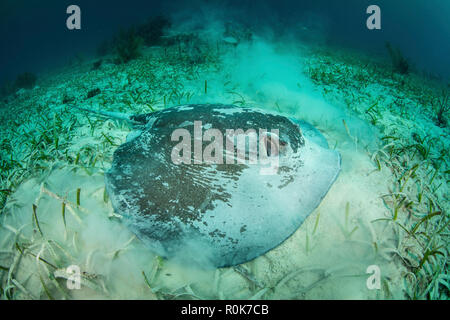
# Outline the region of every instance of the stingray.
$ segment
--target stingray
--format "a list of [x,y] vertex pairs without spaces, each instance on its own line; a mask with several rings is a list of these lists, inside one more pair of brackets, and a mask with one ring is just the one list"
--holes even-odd
[[[131,122],[135,130],[127,136],[127,140],[115,150],[111,167],[105,174],[106,189],[115,212],[121,215],[125,224],[155,253],[166,258],[177,258],[186,263],[199,263],[216,267],[232,266],[248,262],[278,246],[293,234],[320,203],[339,174],[341,166],[341,158],[338,152],[330,149],[324,136],[309,123],[258,109],[218,104],[198,104],[173,107],[147,114],[133,115],[101,112],[102,114]],[[203,134],[207,128],[215,128],[224,133],[228,129],[241,129],[245,132],[252,129],[278,130],[276,137],[257,148],[258,153],[265,152],[266,159],[271,158],[270,150],[277,155],[277,170],[271,174],[261,174],[261,169],[267,166],[267,162],[250,164],[248,156],[240,162],[230,163],[173,163],[173,151],[178,142],[171,137],[176,129],[183,129],[192,133],[196,122],[201,121]],[[206,148],[213,140],[200,142],[202,148]],[[193,134],[188,142],[197,143]],[[277,149],[270,147],[276,140],[278,144]]]

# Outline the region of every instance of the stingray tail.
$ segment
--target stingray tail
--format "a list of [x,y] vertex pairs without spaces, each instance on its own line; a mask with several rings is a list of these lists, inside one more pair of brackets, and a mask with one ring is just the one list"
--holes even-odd
[[109,118],[125,121],[132,123],[136,122],[132,120],[132,114],[128,114],[124,113],[107,111],[95,110],[80,107],[73,105],[73,107],[77,108],[77,109],[91,113]]

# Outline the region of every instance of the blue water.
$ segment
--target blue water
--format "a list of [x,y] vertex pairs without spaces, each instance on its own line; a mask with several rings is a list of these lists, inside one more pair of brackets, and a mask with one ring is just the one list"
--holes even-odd
[[[64,279],[68,265],[83,265],[83,274],[99,285],[95,294],[86,290],[68,294],[72,298],[173,298],[172,286],[211,299],[244,299],[257,296],[267,299],[448,299],[448,242],[450,122],[449,118],[450,40],[450,0],[227,0],[128,1],[95,0],[0,0],[0,244],[0,299],[51,298],[45,282],[57,299],[67,295],[55,286],[54,274],[43,272],[38,257]],[[231,170],[178,170],[157,147],[174,130],[194,124],[194,116],[209,119],[211,104],[224,112],[212,117],[231,125],[244,124],[241,106],[289,117],[299,128],[289,123],[281,137],[280,153],[285,154],[282,170],[286,175],[267,180],[249,171],[241,178]],[[192,219],[212,228],[202,238],[178,236],[170,221]],[[81,8],[81,30],[67,30],[67,6],[75,4]],[[381,9],[381,30],[367,30],[367,6],[378,5]],[[372,291],[363,275],[375,266],[382,270],[383,288]],[[303,148],[293,157],[284,137],[294,134],[301,141],[300,132],[305,138]],[[148,27],[147,21],[161,15],[172,22],[171,28]],[[217,245],[215,236],[223,238],[237,233],[237,246]],[[208,269],[254,259],[243,269]],[[168,213],[168,219],[154,225],[154,211]],[[136,213],[136,222],[120,223],[120,219]],[[98,49],[103,41],[111,42],[101,55]],[[104,278],[110,293],[98,290]],[[188,222],[186,230],[200,229]],[[197,221],[198,212],[208,212]],[[146,233],[159,237],[156,243]],[[269,247],[274,250],[258,258]],[[172,241],[181,247],[172,250]],[[232,257],[226,261],[221,251]],[[129,31],[134,25],[138,36]],[[62,247],[55,251],[52,242]],[[226,108],[216,104],[234,104]]]
[[[152,1],[130,0],[126,1],[88,0],[69,1],[63,0],[3,0],[0,4],[0,35],[2,46],[0,53],[0,82],[14,79],[17,74],[27,71],[37,73],[63,65],[76,55],[88,56],[94,53],[100,41],[113,35],[121,28],[141,23],[149,17],[161,14],[169,15],[174,19],[190,19],[194,16],[210,16],[212,11],[218,19],[244,21],[253,28],[273,33],[277,36],[285,36],[297,33],[300,23],[316,31],[311,36],[327,43],[335,43],[345,46],[359,48],[378,55],[386,55],[385,40],[396,45],[418,70],[435,74],[445,78],[450,78],[450,26],[448,19],[450,12],[450,2],[445,0],[433,0],[429,1],[349,0],[342,1],[330,0],[272,0],[188,1]],[[67,7],[72,4],[80,6],[82,13],[82,30],[68,31],[65,25]],[[373,3],[381,7],[382,19],[382,30],[369,31],[366,27],[365,22],[368,16],[365,12],[367,7]]]

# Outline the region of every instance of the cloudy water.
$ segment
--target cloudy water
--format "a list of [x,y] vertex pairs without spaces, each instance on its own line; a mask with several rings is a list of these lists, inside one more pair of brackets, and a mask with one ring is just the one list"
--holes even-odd
[[442,0],[420,1],[313,0],[245,1],[68,1],[2,1],[0,5],[0,209],[0,299],[290,299],[448,299],[449,173],[450,57],[450,2]]

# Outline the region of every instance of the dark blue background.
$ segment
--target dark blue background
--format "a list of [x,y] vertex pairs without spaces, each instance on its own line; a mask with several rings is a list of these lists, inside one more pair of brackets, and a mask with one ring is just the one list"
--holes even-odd
[[[363,49],[385,55],[384,41],[388,40],[402,49],[403,53],[420,69],[440,74],[446,78],[450,78],[450,26],[448,22],[450,14],[450,1],[446,0],[279,0],[245,0],[211,1],[190,0],[180,1],[129,0],[125,1],[89,0],[2,0],[0,4],[0,37],[1,41],[0,64],[0,80],[13,79],[19,72],[30,71],[38,73],[65,63],[76,54],[87,56],[92,55],[100,41],[113,35],[120,27],[143,22],[150,16],[162,13],[172,14],[177,11],[188,10],[192,12],[199,12],[215,3],[219,8],[224,9],[236,16],[260,27],[266,25],[270,27],[274,26],[288,33],[296,28],[299,21],[307,17],[316,23],[323,24],[328,38],[339,44]],[[369,31],[366,27],[366,8],[371,4],[380,5],[382,12],[382,31]],[[82,12],[82,31],[67,31],[65,24],[67,18],[66,9],[71,4],[78,4]]]

